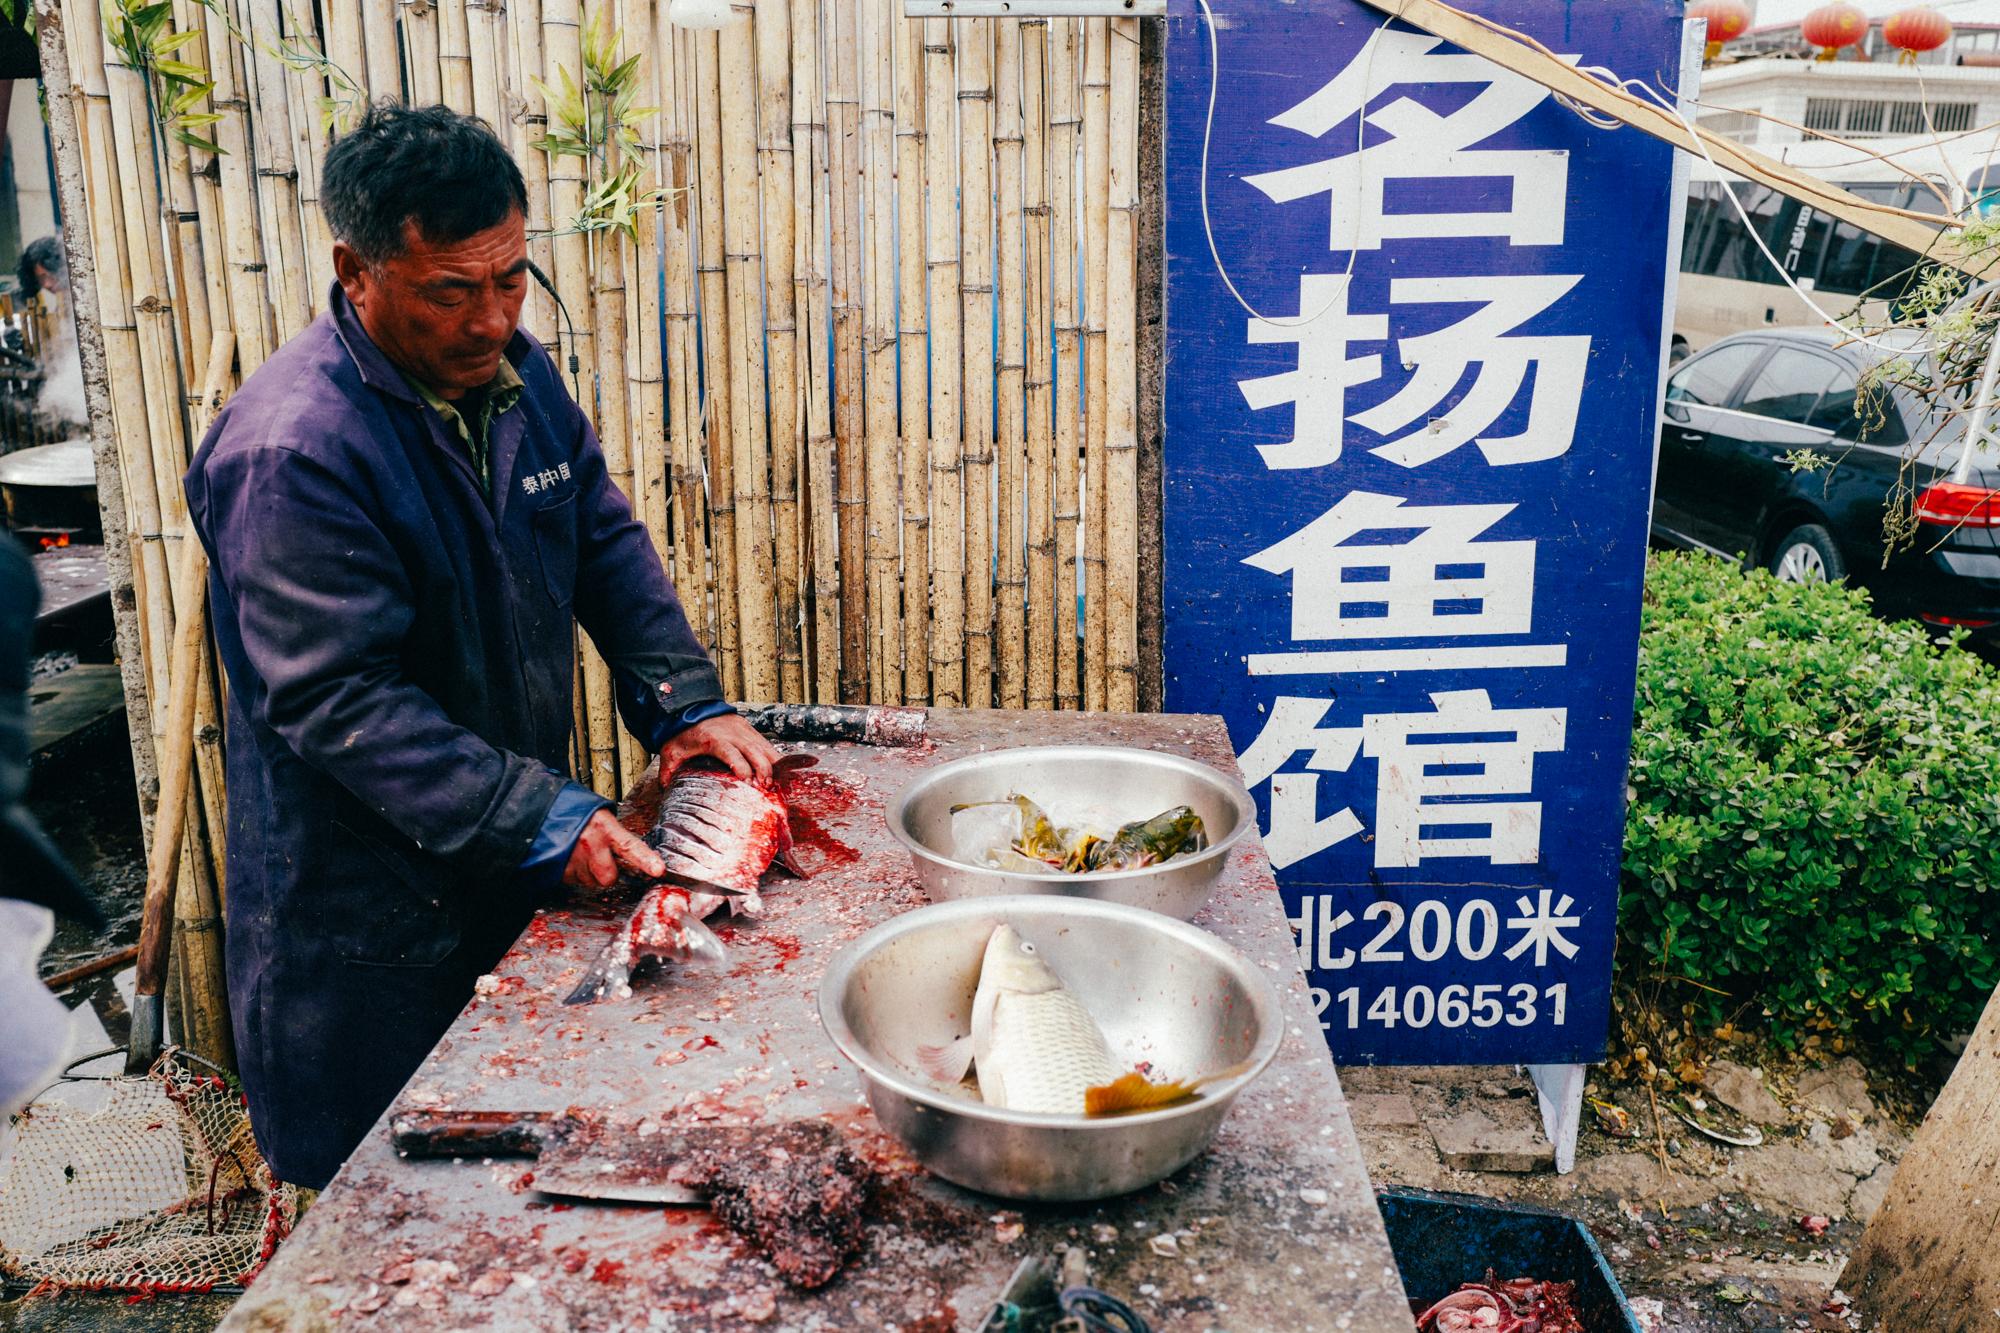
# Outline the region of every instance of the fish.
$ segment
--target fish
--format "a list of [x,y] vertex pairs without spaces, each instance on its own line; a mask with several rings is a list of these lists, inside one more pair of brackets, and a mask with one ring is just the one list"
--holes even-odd
[[[1042,874],[1051,869],[1077,874],[1139,868],[1204,850],[1208,845],[1204,823],[1192,808],[1183,804],[1151,817],[1124,824],[1109,839],[1087,829],[1057,826],[1034,800],[1018,793],[1001,800],[952,805],[951,815],[989,810],[1005,818],[1004,825],[982,815],[978,824],[955,825],[955,838],[961,843],[991,842],[990,846],[959,852],[1000,869]],[[995,832],[1004,827],[1012,832]]]
[[1191,806],[1181,805],[1144,820],[1131,822],[1121,827],[1111,840],[1094,841],[1082,856],[1088,871],[1139,868],[1204,850],[1208,845],[1204,823]]
[[985,946],[972,1007],[970,1033],[942,1046],[925,1046],[916,1053],[923,1072],[945,1084],[960,1083],[969,1069],[975,1074],[981,1099],[988,1105],[1014,1110],[1063,1115],[1084,1115],[1086,1090],[1113,1082],[1121,1073],[1096,1022],[1029,941],[1004,922],[994,928]]
[[667,876],[659,881],[630,881],[644,887],[642,898],[564,1003],[591,1003],[608,992],[628,993],[632,971],[645,959],[723,963],[727,950],[703,921],[726,905],[732,913],[757,914],[761,909],[760,883],[773,863],[799,879],[806,877],[791,856],[790,818],[780,785],[785,774],[818,762],[810,756],[792,755],[778,761],[772,780],[740,776],[706,756],[692,760],[672,773],[647,841],[666,864]]

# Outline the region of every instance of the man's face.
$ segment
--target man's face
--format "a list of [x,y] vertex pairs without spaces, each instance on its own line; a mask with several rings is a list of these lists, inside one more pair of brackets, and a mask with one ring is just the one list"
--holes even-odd
[[446,399],[454,399],[487,383],[497,372],[499,361],[518,323],[528,280],[524,218],[517,209],[500,223],[451,245],[432,245],[420,235],[413,221],[404,223],[405,253],[369,267],[344,244],[335,243],[334,256],[337,277],[369,336],[396,366]]

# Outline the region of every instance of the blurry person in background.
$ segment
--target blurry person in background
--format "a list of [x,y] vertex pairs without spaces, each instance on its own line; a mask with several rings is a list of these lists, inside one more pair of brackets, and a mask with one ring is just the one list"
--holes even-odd
[[[38,328],[38,341],[29,341],[18,328],[7,332],[6,359],[39,372],[39,385],[29,384],[26,396],[9,395],[6,401],[32,413],[31,433],[48,442],[83,435],[87,421],[81,368],[69,295],[69,269],[60,235],[38,238],[25,247],[16,268],[21,313],[31,315]],[[10,430],[16,447],[36,441],[18,438],[21,432]]]
[[23,249],[16,271],[22,301],[28,301],[44,291],[56,299],[66,298],[69,280],[65,254],[59,236],[52,235],[37,239]]
[[71,1055],[71,1014],[40,982],[37,963],[52,934],[56,911],[96,923],[97,913],[70,870],[23,804],[28,780],[28,685],[31,642],[40,592],[28,557],[10,536],[0,535],[0,1116],[12,1114],[50,1083]]

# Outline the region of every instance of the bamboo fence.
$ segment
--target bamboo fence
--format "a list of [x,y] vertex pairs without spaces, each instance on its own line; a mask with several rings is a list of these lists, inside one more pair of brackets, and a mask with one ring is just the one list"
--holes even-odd
[[[537,149],[549,113],[533,80],[582,79],[582,0],[371,0],[297,7],[274,0],[177,0],[176,25],[204,32],[172,57],[207,67],[216,154],[170,140],[144,71],[127,68],[104,34],[105,0],[41,0],[75,131],[66,153],[88,204],[71,244],[89,247],[106,374],[94,398],[120,477],[145,707],[155,749],[167,749],[167,668],[177,619],[200,593],[175,581],[189,529],[179,478],[216,402],[325,308],[331,241],[317,205],[318,167],[336,120],[371,98],[441,101],[488,118],[524,167],[533,256],[562,290],[574,327],[536,290],[523,323],[553,354],[598,427],[610,471],[654,539],[733,698],[1127,709],[1138,707],[1140,526],[1153,512],[1138,494],[1140,20],[906,18],[897,0],[739,0],[719,32],[676,28],[664,0],[591,0],[643,65],[639,157],[665,204],[641,215],[636,235],[567,229],[593,183],[591,162]],[[190,912],[213,902],[222,862],[221,683],[206,660],[181,898]],[[575,768],[598,791],[618,793],[645,759],[617,724],[607,668],[580,636]]]

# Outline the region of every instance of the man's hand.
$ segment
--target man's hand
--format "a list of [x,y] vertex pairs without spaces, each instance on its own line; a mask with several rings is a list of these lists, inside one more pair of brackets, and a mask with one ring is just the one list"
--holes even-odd
[[659,878],[666,873],[666,865],[653,849],[618,823],[609,810],[600,809],[587,822],[572,851],[563,876],[564,885],[582,889],[608,889],[616,884],[622,870],[629,870],[648,880]]
[[707,755],[719,760],[740,777],[755,777],[768,780],[778,756],[773,746],[741,715],[732,712],[702,721],[680,732],[669,741],[661,753],[660,771],[664,780],[683,764],[697,755]]

